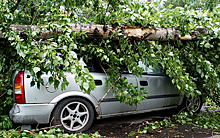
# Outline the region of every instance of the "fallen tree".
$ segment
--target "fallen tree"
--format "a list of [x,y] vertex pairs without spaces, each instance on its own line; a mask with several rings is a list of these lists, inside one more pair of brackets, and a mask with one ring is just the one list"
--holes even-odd
[[[84,66],[84,63],[77,60],[77,56],[84,56],[85,60],[93,57],[99,59],[102,67],[107,66],[108,81],[118,95],[121,102],[138,104],[144,97],[145,92],[138,90],[127,82],[126,78],[122,78],[119,67],[125,65],[131,71],[133,75],[140,76],[143,70],[138,64],[139,59],[148,66],[156,67],[157,62],[161,64],[166,72],[163,72],[172,79],[172,83],[176,85],[181,95],[188,97],[195,97],[204,93],[219,105],[220,85],[220,56],[219,26],[220,18],[220,6],[215,7],[212,11],[192,10],[185,8],[178,7],[174,9],[166,8],[162,9],[158,9],[158,5],[132,2],[127,0],[123,1],[117,0],[113,0],[105,2],[97,0],[71,3],[52,0],[43,2],[39,1],[2,1],[0,4],[0,35],[1,39],[0,50],[0,92],[1,90],[0,102],[5,106],[0,106],[0,110],[2,114],[8,114],[4,107],[10,108],[13,103],[11,85],[11,80],[15,70],[19,71],[27,68],[33,77],[31,85],[44,85],[41,75],[45,73],[51,73],[52,75],[48,81],[58,87],[60,83],[63,90],[69,84],[63,71],[67,71],[77,75],[75,80],[79,85],[82,90],[89,93],[96,88],[92,77]],[[63,55],[67,55],[63,61],[56,51],[56,47],[63,47],[60,51]],[[60,64],[64,65],[64,70],[59,69]],[[121,91],[129,88],[127,91]],[[145,62],[147,58],[149,62]],[[64,10],[60,8],[63,6]]]
[[[76,23],[72,23],[70,24],[66,24],[72,29],[70,30],[74,31],[78,33],[85,33],[89,39],[110,39],[111,35],[116,31],[120,30],[120,34],[121,33],[129,38],[136,38],[140,40],[159,41],[167,41],[188,40],[195,40],[202,34],[208,34],[208,29],[206,28],[199,28],[192,30],[189,31],[190,35],[181,36],[181,31],[173,28],[156,28],[152,25],[148,25],[148,27],[138,27],[134,26],[122,25],[119,26],[115,24],[111,25],[100,25],[92,24]],[[49,26],[24,25],[10,25],[9,27],[18,34],[22,37],[26,37],[30,32],[31,31],[29,30],[38,32],[41,31],[40,36],[39,34],[39,39],[48,39],[53,38],[53,31],[49,30]],[[59,34],[62,33],[62,29],[59,29],[55,32]],[[0,33],[0,38],[4,38],[3,37]]]

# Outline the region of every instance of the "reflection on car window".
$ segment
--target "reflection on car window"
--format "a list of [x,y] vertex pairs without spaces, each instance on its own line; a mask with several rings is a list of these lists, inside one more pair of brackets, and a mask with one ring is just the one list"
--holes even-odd
[[151,66],[147,66],[140,61],[138,63],[140,67],[142,67],[144,69],[143,73],[146,74],[151,74],[164,75],[164,73],[162,72],[164,72],[161,64],[159,63],[157,64],[155,68],[154,68]]
[[[87,61],[84,61],[86,65],[86,67],[89,71],[90,72],[95,72],[104,73],[103,69],[101,68],[103,67],[106,72],[109,67],[107,64],[103,63],[102,62],[102,67],[100,65],[98,60],[94,58],[95,59],[91,59]],[[121,72],[123,71],[123,74],[125,74],[129,73],[127,68],[126,65],[120,65],[118,71]]]
[[[90,72],[98,72],[103,73],[104,72],[99,63],[98,60],[93,59],[93,60],[84,61],[86,65],[86,67],[89,71]],[[103,64],[104,70],[106,68]]]

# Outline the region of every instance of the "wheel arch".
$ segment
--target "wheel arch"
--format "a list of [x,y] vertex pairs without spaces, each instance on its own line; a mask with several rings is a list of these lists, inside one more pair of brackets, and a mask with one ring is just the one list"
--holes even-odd
[[51,119],[53,113],[58,104],[65,100],[69,98],[78,98],[76,97],[87,100],[92,106],[95,114],[94,113],[95,119],[99,116],[101,111],[100,107],[97,108],[97,110],[95,110],[95,107],[98,103],[99,102],[94,99],[96,98],[94,98],[90,95],[84,92],[73,91],[71,92],[66,92],[59,95],[53,99],[50,103],[52,104],[56,104],[51,113],[50,118],[50,122],[52,121]]
[[[197,111],[194,112],[199,112],[200,111],[204,101],[204,99],[203,95],[199,95],[198,97],[200,98],[200,105]],[[183,101],[181,107],[182,108],[186,108],[187,106],[186,107],[186,102],[188,98],[185,96],[184,95]],[[187,109],[186,110],[187,112]]]

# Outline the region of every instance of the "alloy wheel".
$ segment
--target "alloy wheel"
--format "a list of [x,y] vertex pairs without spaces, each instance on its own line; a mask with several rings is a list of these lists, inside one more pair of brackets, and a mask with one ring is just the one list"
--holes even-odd
[[89,111],[88,109],[83,103],[79,102],[71,102],[65,106],[61,112],[61,116],[60,117],[62,125],[68,130],[71,131],[76,131],[81,129],[87,124],[89,117]]
[[193,112],[198,112],[199,109],[200,111],[201,105],[201,99],[199,96],[194,98],[191,97],[186,99],[186,106],[188,110],[192,109]]

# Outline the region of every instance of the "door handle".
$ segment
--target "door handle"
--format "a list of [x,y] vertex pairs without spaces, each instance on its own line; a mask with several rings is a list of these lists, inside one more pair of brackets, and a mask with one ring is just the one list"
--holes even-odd
[[148,86],[148,82],[146,81],[140,81],[140,85],[143,86]]
[[93,80],[95,81],[95,85],[102,85],[102,81],[100,80]]

